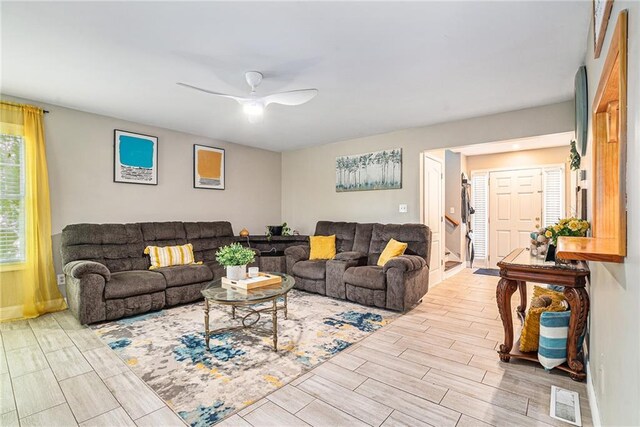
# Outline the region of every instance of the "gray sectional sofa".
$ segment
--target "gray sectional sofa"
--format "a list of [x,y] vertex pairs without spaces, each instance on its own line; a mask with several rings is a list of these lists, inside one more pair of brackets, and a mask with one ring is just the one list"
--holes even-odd
[[[219,247],[238,241],[229,222],[155,222],[124,224],[74,224],[63,228],[61,250],[69,308],[82,324],[87,324],[139,314],[201,299],[201,290],[207,283],[224,275],[224,268],[215,261],[215,253]],[[337,255],[332,261],[309,261],[309,245],[292,246],[285,250],[287,270],[296,280],[295,288],[367,305],[403,311],[408,309],[421,299],[428,289],[430,242],[431,233],[427,227],[419,224],[393,225],[319,221],[316,228],[316,235],[336,235]],[[198,265],[179,266],[149,270],[149,257],[143,253],[146,246],[182,245],[192,243],[196,261],[203,261]],[[376,266],[377,260],[390,238],[409,243],[406,254],[391,260],[383,267]]]
[[[430,253],[431,249],[431,231],[423,224],[364,224],[348,222],[339,222],[319,221],[316,226],[315,235],[336,235],[336,256],[331,260],[309,260],[309,246],[295,246],[285,249],[287,272],[295,278],[295,287],[307,291],[377,307],[401,311],[406,311],[419,301],[428,291]],[[376,265],[379,258],[390,238],[409,244],[404,255],[391,259],[382,268]]]
[[[66,282],[68,305],[73,314],[84,324],[116,319],[202,299],[200,289],[212,279],[224,276],[224,269],[215,260],[215,254],[218,248],[236,241],[230,222],[214,222],[156,222],[125,224],[76,224],[65,227],[62,233],[61,253]],[[149,270],[149,257],[143,253],[147,245],[159,246],[180,245],[187,243],[193,244],[195,260],[204,264],[172,267]]]

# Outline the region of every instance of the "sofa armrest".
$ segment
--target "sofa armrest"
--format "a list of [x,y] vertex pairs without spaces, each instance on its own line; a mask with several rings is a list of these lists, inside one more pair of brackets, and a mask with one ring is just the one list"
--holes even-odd
[[367,258],[367,254],[361,252],[355,251],[346,251],[348,252],[343,252],[337,253],[335,257],[334,256],[334,260],[345,261],[358,261],[362,259],[363,258]]
[[394,257],[387,261],[383,267],[383,271],[386,273],[389,269],[393,268],[397,268],[405,272],[407,272],[419,270],[427,266],[425,259],[419,256],[413,255],[403,255]]
[[296,246],[291,246],[285,249],[284,253],[288,260],[290,258],[296,262],[304,260],[308,260],[310,255],[310,248],[307,246],[300,245]]
[[110,272],[108,268],[103,264],[91,261],[73,261],[66,264],[63,269],[63,273],[77,279],[81,279],[83,277],[88,274],[97,274],[102,276],[106,282],[110,280]]

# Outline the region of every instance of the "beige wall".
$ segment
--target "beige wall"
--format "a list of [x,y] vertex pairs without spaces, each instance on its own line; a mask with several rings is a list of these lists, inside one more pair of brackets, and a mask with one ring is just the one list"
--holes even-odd
[[[98,223],[117,223],[147,221],[204,221],[227,220],[231,222],[236,234],[244,227],[256,234],[264,234],[264,225],[281,223],[281,154],[197,136],[27,100],[5,97],[16,101],[39,105],[50,111],[45,117],[45,127],[49,175],[56,270],[60,269],[58,244],[60,231],[68,224],[85,222]],[[113,183],[113,138],[114,128],[151,135],[159,137],[158,158],[158,186]],[[226,157],[226,187],[225,191],[193,189],[193,147],[194,143],[224,148]]]
[[[586,55],[589,101],[588,111],[592,111],[593,101],[618,15],[622,9],[629,9],[628,25],[627,154],[627,257],[623,264],[590,262],[591,274],[590,294],[591,300],[589,356],[590,369],[602,425],[609,426],[640,426],[640,335],[640,159],[640,55],[640,2],[627,2],[615,0],[606,34],[603,51],[596,61],[593,57],[593,27],[589,34],[589,47]],[[588,158],[583,161],[588,170],[588,178],[592,183],[593,175],[591,168],[591,132],[589,132]]]
[[[455,227],[447,221],[444,221],[445,225],[445,238],[446,248],[456,256],[464,259],[462,239],[461,238],[462,230],[461,207],[461,183],[462,161],[463,154],[455,153],[449,150],[445,150],[444,174],[445,190],[445,197],[444,214],[447,214],[459,222],[459,226]],[[454,208],[454,214],[450,213],[450,208]]]
[[467,156],[467,169],[470,175],[472,171],[480,170],[531,167],[555,164],[565,164],[565,215],[571,215],[574,211],[570,209],[571,193],[570,165],[568,161],[570,141],[567,141],[567,147],[556,147],[533,150],[526,150],[502,153],[498,153],[485,155]]
[[[282,153],[282,218],[301,232],[311,233],[319,219],[335,220],[393,222],[400,223],[420,221],[419,194],[419,158],[421,152],[432,149],[535,136],[539,135],[571,131],[574,125],[573,101],[562,103],[400,131]],[[335,156],[363,153],[390,148],[403,148],[403,178],[402,189],[377,191],[335,193]],[[397,213],[400,202],[408,204],[408,213]]]

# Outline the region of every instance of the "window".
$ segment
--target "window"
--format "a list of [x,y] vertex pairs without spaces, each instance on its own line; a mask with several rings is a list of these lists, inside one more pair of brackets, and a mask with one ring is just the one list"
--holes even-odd
[[564,217],[564,167],[550,167],[543,169],[543,226],[546,227],[554,224]]
[[475,259],[487,259],[488,253],[488,225],[487,221],[488,205],[488,173],[472,174],[471,190],[472,198],[472,207],[476,210],[472,217],[472,222],[474,249]]
[[25,166],[24,139],[19,136],[0,134],[0,264],[19,263],[25,261]]

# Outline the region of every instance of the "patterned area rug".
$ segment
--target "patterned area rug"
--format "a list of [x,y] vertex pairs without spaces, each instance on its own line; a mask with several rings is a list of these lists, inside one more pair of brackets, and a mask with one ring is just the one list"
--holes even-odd
[[[195,427],[208,426],[259,399],[287,383],[398,317],[398,313],[363,306],[303,292],[292,290],[288,298],[288,321],[279,311],[278,326],[278,353],[272,352],[271,325],[271,314],[263,315],[256,328],[219,333],[211,337],[211,351],[206,351],[203,328],[203,303],[201,302],[94,326],[95,332],[148,384],[189,424]],[[229,307],[212,305],[210,325],[212,329],[236,325],[240,322],[231,318]]]

